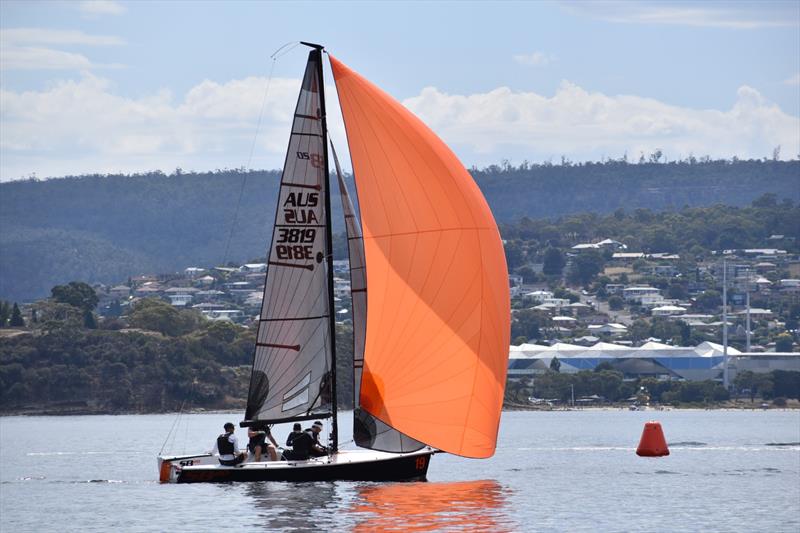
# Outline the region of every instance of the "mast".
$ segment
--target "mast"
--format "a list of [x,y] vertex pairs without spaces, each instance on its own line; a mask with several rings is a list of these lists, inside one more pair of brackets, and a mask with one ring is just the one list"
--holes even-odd
[[335,316],[333,269],[332,226],[331,213],[330,183],[327,122],[322,61],[322,54],[323,46],[307,42],[300,43],[315,49],[312,53],[318,59],[317,63],[319,84],[320,114],[322,129],[323,161],[323,167],[325,190],[324,198],[326,217],[326,244],[328,295],[329,313],[329,324],[332,366],[330,371],[332,420],[330,452],[335,453],[338,449],[338,415],[336,378],[337,360],[336,353]]

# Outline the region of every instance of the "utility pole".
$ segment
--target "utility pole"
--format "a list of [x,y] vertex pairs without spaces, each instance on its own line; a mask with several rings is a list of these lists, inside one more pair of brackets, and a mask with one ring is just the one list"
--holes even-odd
[[749,292],[750,287],[748,282],[746,294],[746,352],[751,352],[751,331],[750,300],[750,296]]
[[728,336],[727,313],[727,264],[725,260],[723,260],[723,292],[722,296],[723,304],[723,386],[727,391],[729,388],[728,361]]

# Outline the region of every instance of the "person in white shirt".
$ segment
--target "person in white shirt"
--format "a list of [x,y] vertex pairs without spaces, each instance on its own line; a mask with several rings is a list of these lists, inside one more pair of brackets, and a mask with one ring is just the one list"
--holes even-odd
[[225,433],[221,434],[216,440],[212,453],[219,453],[219,463],[226,466],[235,466],[243,462],[247,456],[247,452],[239,452],[238,439],[234,434],[235,428],[233,423],[228,422],[224,426]]

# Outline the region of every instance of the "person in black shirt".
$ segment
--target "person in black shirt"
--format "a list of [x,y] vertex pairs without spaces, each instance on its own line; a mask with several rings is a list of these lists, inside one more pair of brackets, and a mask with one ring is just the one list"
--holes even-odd
[[323,446],[319,441],[319,435],[323,429],[323,425],[321,421],[315,421],[310,429],[305,431],[309,433],[313,440],[313,443],[310,450],[310,454],[315,457],[324,456],[328,454],[327,447]]
[[[277,444],[268,427],[266,430],[255,430],[251,428],[248,428],[248,435],[249,439],[248,448],[253,455],[256,462],[260,462],[262,453],[266,449],[271,461],[278,461],[277,450]],[[266,443],[266,439],[269,439],[270,443]]]
[[322,429],[322,421],[315,421],[311,428],[304,431],[299,431],[299,424],[295,424],[295,430],[292,432],[287,440],[287,446],[292,446],[292,450],[285,450],[283,455],[286,460],[306,460],[310,457],[315,457],[327,455],[327,449],[319,444],[317,435]]
[[287,436],[286,446],[291,447],[293,446],[293,440],[303,433],[300,422],[293,425],[293,431]]

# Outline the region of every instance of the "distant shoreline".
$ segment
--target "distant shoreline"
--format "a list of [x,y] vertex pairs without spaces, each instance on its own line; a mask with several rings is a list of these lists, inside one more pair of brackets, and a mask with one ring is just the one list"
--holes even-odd
[[[96,416],[137,415],[160,415],[179,414],[176,410],[154,411],[146,411],[124,410],[116,411],[83,407],[54,407],[34,407],[0,410],[0,417],[25,416]],[[732,406],[730,402],[706,405],[664,406],[649,406],[637,410],[655,413],[669,411],[794,411],[800,410],[800,401],[791,400],[784,406],[777,406],[769,403],[767,407],[762,407],[762,402],[738,402]],[[503,412],[528,411],[553,412],[582,411],[618,411],[631,410],[629,405],[625,404],[596,405],[592,406],[543,406],[512,404],[507,404],[503,406]],[[225,408],[197,408],[184,410],[182,414],[210,414],[239,413],[243,412],[243,407],[234,406]]]

